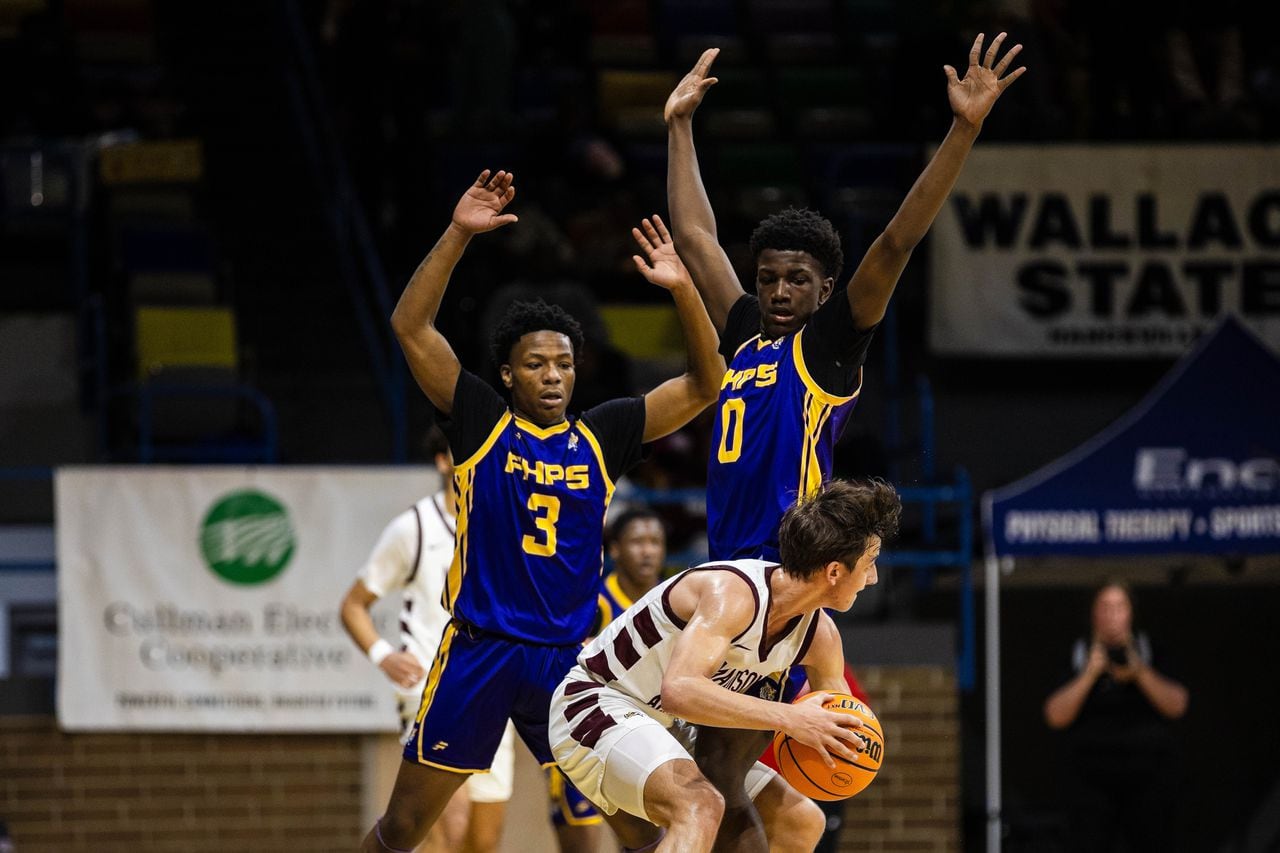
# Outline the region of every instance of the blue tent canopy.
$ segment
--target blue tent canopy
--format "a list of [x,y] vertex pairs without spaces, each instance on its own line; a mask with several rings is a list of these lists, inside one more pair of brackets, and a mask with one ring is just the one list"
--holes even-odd
[[991,548],[1000,556],[1045,555],[1103,556],[1176,553],[1199,554],[1251,554],[1280,552],[1280,360],[1230,315],[1189,353],[1139,405],[1090,441],[1025,479],[985,495],[984,518]]

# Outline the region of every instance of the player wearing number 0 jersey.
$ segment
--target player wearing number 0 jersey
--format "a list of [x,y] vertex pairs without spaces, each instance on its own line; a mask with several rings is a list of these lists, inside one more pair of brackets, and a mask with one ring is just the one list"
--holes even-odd
[[[713,429],[707,492],[709,553],[716,559],[756,558],[777,559],[777,523],[794,498],[812,493],[829,477],[835,445],[856,405],[861,385],[861,366],[872,332],[857,333],[847,311],[834,300],[818,310],[805,328],[770,340],[759,331],[759,298],[744,293],[729,313],[721,339],[721,350],[729,365],[722,382]],[[824,369],[811,370],[811,363]]]
[[689,369],[641,397],[610,401],[574,418],[568,414],[582,342],[581,328],[565,311],[542,302],[513,304],[495,331],[491,346],[510,405],[485,383],[464,370],[434,322],[450,275],[473,235],[516,222],[515,215],[503,212],[515,196],[512,174],[485,170],[457,204],[449,227],[415,272],[393,314],[392,323],[414,377],[438,412],[454,453],[457,519],[455,556],[444,587],[443,602],[451,616],[430,669],[415,723],[387,810],[363,841],[364,851],[411,849],[421,841],[466,775],[488,770],[508,716],[536,759],[545,766],[553,762],[545,728],[551,694],[573,662],[595,614],[603,559],[603,527],[615,479],[640,458],[640,446],[683,426],[711,402],[724,363],[716,353],[714,329],[660,219],[632,231],[646,258],[634,257],[639,272],[672,293],[688,349]]
[[[781,508],[797,494],[806,494],[831,473],[831,452],[861,386],[859,370],[873,329],[882,320],[901,273],[949,194],[989,112],[1000,95],[1026,68],[1006,72],[1022,46],[1015,46],[996,62],[1005,34],[999,34],[984,55],[982,34],[975,39],[963,79],[951,66],[944,66],[955,121],[884,231],[872,241],[842,294],[834,290],[844,262],[839,237],[830,223],[815,211],[788,209],[764,219],[750,238],[756,297],[747,296],[717,237],[716,220],[700,176],[692,129],[693,114],[717,80],[709,74],[719,49],[708,49],[670,95],[663,110],[669,133],[668,198],[677,240],[722,340],[722,352],[733,359],[717,407],[716,443],[712,446],[708,490],[709,554],[714,560],[735,556],[770,556],[778,549],[774,532]],[[719,734],[699,737],[699,761],[730,803],[721,842],[754,834],[751,804],[744,802],[740,780],[761,747],[735,732],[731,749]],[[748,846],[760,850],[758,838]]]

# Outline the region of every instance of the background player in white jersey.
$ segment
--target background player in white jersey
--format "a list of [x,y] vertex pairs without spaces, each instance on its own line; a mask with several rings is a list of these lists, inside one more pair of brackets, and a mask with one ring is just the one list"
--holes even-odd
[[[794,705],[751,696],[762,683],[780,683],[792,665],[803,664],[814,690],[844,692],[843,651],[837,629],[823,608],[847,611],[861,590],[877,580],[875,563],[883,541],[896,531],[901,504],[893,488],[883,482],[855,483],[836,480],[786,511],[778,531],[782,565],[760,560],[738,560],[695,567],[652,589],[588,645],[553,697],[550,718],[552,750],[563,772],[620,828],[637,818],[667,828],[657,850],[711,850],[724,808],[724,799],[699,771],[688,750],[670,731],[677,721],[735,729],[781,731],[820,751],[831,765],[831,754],[853,760],[860,743],[851,717],[821,708],[824,695]],[[776,835],[769,838],[771,850],[810,849],[818,839]],[[759,764],[751,774],[772,773]],[[766,826],[778,826],[763,810]]]
[[[449,617],[439,601],[454,549],[454,502],[448,493],[454,469],[446,437],[438,427],[432,427],[425,442],[445,487],[397,516],[383,531],[368,560],[341,603],[341,618],[349,635],[396,687],[402,728],[401,744],[407,739],[420,700],[427,669],[436,654],[438,643]],[[474,853],[496,850],[501,836],[506,804],[512,796],[514,773],[514,733],[509,723],[489,774],[471,775],[450,801],[440,820],[419,850],[446,853],[465,849]],[[399,617],[401,645],[398,650],[380,636],[369,613],[374,601],[403,590],[403,606]]]

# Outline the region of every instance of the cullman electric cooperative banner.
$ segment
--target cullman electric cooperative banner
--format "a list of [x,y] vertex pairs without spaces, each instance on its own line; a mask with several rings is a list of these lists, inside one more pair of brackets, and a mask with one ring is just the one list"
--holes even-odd
[[1248,146],[1161,147],[1097,146],[995,146],[977,145],[931,232],[931,345],[943,354],[1024,357],[1144,357],[1177,355],[1226,313],[1233,313],[1269,345],[1280,346],[1280,147]]
[[[387,522],[437,485],[437,474],[424,468],[324,469],[84,467],[59,469],[56,476],[57,548],[59,595],[58,719],[68,730],[269,731],[393,731],[398,720],[392,684],[358,651],[341,626],[338,606]],[[381,634],[396,638],[394,601],[374,610]]]

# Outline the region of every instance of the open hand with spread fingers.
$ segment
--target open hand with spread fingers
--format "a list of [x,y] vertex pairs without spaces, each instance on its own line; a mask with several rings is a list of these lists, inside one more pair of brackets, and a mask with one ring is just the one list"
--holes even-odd
[[462,197],[453,211],[452,223],[469,234],[486,232],[518,221],[518,216],[502,213],[515,197],[514,174],[500,170],[494,175],[486,168]]
[[718,78],[708,76],[711,65],[719,53],[720,48],[711,48],[704,51],[692,70],[684,76],[669,96],[664,108],[664,121],[669,123],[674,120],[691,118],[709,88],[718,82]]
[[632,235],[647,259],[635,254],[633,259],[639,272],[650,282],[669,290],[685,285],[692,287],[693,283],[690,275],[676,251],[670,234],[661,217],[655,214],[652,218],[643,220],[641,228],[632,228]]
[[995,61],[1006,34],[1001,32],[991,43],[983,56],[982,49],[984,34],[978,35],[970,51],[968,67],[963,78],[959,78],[955,68],[949,65],[943,66],[948,79],[948,95],[951,107],[956,118],[975,126],[980,126],[1001,94],[1019,77],[1027,70],[1023,65],[1010,73],[1006,73],[1012,61],[1022,49],[1022,44],[1017,44],[997,62]]

